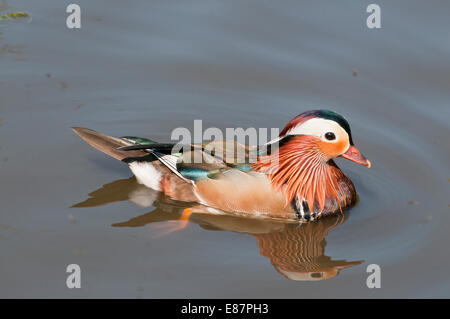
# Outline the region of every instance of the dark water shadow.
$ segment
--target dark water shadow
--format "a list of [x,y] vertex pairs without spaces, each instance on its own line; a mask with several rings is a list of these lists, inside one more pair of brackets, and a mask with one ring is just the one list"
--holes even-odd
[[[128,179],[121,179],[104,185],[100,188],[89,194],[89,199],[71,206],[75,208],[102,206],[108,204],[128,200],[141,207],[155,207],[150,212],[112,225],[114,227],[141,227],[149,224],[165,222],[168,229],[177,230],[176,223],[183,223],[181,220],[186,207],[193,212],[188,221],[194,223],[207,230],[214,231],[229,231],[249,234],[256,238],[261,255],[269,259],[276,270],[286,278],[299,281],[312,281],[328,279],[338,275],[340,270],[363,263],[365,260],[353,261],[347,261],[343,259],[335,259],[324,254],[327,243],[326,238],[330,230],[342,224],[347,220],[349,213],[334,217],[325,218],[316,222],[301,224],[270,219],[252,218],[223,214],[213,214],[206,208],[193,203],[174,201],[161,194],[137,183],[133,177]],[[162,234],[171,233],[166,230],[162,228]]]

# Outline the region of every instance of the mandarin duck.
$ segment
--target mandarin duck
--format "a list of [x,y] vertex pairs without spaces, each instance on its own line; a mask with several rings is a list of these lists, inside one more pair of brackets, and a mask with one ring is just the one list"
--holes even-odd
[[241,215],[288,219],[304,222],[310,221],[326,216],[338,214],[355,205],[357,201],[356,191],[352,182],[339,168],[332,159],[342,157],[368,167],[372,165],[354,145],[349,124],[343,116],[330,110],[310,110],[302,113],[291,120],[283,129],[277,138],[263,145],[253,146],[226,141],[213,141],[200,144],[190,144],[175,150],[176,143],[158,143],[148,139],[130,136],[118,138],[106,135],[85,128],[73,127],[74,131],[91,146],[127,164],[140,184],[161,192],[175,200],[197,203],[210,213],[228,212]]

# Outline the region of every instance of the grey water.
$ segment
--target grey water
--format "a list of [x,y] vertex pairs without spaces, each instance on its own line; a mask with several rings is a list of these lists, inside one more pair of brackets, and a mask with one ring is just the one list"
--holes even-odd
[[[366,22],[368,1],[162,1],[77,0],[81,8],[81,29],[67,29],[65,1],[1,1],[0,16],[10,12],[27,11],[33,20],[0,20],[0,297],[50,298],[231,298],[339,298],[450,297],[449,215],[450,105],[450,3],[442,1],[376,1],[381,7],[381,29],[367,29]],[[113,136],[134,135],[169,143],[172,130],[178,127],[192,128],[194,119],[202,119],[204,127],[282,128],[293,116],[313,108],[331,108],[349,119],[356,146],[373,162],[370,170],[340,158],[337,163],[356,185],[360,203],[344,215],[305,225],[227,217],[193,215],[182,230],[167,232],[179,224],[184,205],[168,200],[137,183],[126,166],[91,148],[69,129],[81,125]],[[81,265],[81,289],[67,289],[68,264]],[[369,289],[366,284],[369,264],[379,264],[381,271],[381,288]]]

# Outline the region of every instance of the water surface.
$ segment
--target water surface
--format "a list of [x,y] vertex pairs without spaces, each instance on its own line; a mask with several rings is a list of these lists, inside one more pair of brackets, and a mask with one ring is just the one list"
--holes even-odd
[[[450,4],[442,1],[378,1],[382,9],[382,30],[368,30],[365,24],[367,3],[351,1],[191,1],[176,4],[168,1],[76,1],[82,8],[82,30],[68,30],[65,25],[65,4],[54,1],[0,1],[0,12],[27,11],[33,16],[32,22],[12,21],[0,23],[0,244],[1,250],[0,297],[114,297],[137,298],[186,297],[265,297],[276,298],[343,297],[450,297],[449,219],[449,159],[450,42],[448,37]],[[170,232],[182,213],[183,205],[168,200],[136,183],[126,166],[89,147],[70,130],[70,126],[83,126],[115,136],[136,135],[168,142],[175,127],[192,128],[194,119],[202,119],[204,127],[282,127],[296,114],[317,107],[334,109],[348,118],[356,145],[373,162],[371,170],[340,159],[336,162],[353,181],[361,198],[359,204],[345,215],[306,225],[244,220],[236,217],[194,215],[182,230]],[[82,269],[82,288],[70,290],[65,286],[67,264],[78,263]],[[366,265],[377,263],[382,269],[382,289],[371,290],[366,287]]]

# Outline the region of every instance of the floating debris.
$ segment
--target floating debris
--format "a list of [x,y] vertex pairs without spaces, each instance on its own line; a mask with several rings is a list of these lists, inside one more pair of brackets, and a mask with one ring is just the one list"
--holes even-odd
[[408,203],[410,205],[418,205],[419,203],[419,201],[415,200],[409,200]]
[[60,83],[61,89],[63,90],[67,88],[68,88],[68,84],[64,81],[61,80]]
[[357,69],[353,68],[352,69],[352,74],[355,78],[358,74],[358,73]]
[[2,16],[0,16],[0,21],[7,20],[17,20],[25,18],[29,18],[28,22],[31,22],[32,19],[30,15],[26,12],[11,12],[13,13],[8,13]]

